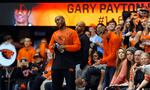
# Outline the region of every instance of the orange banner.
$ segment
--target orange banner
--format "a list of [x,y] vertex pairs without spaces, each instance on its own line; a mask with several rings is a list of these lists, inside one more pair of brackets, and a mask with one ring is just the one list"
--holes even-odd
[[91,24],[92,23],[97,24],[100,22],[104,23],[105,25],[110,19],[114,18],[117,22],[118,24],[122,19],[122,12],[125,11],[130,11],[137,10],[138,7],[144,7],[142,6],[150,7],[150,2],[93,2],[77,3],[73,3],[69,2],[71,3],[39,3],[38,6],[37,6],[32,9],[32,13],[30,19],[32,23],[33,26],[56,26],[55,22],[54,20],[57,15],[61,15],[65,17],[67,26],[75,26],[77,22],[82,21],[86,22],[86,24],[87,26]]

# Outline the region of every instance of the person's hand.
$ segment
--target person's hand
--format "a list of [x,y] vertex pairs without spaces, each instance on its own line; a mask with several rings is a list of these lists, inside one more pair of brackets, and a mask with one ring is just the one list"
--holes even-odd
[[96,42],[94,43],[99,46],[100,43],[98,41]]
[[50,46],[49,47],[49,48],[54,49],[56,45],[54,44]]
[[32,70],[34,71],[38,71],[38,68],[37,67],[33,67]]
[[133,72],[133,78],[135,76],[137,69],[138,71],[137,66],[136,66],[132,68],[134,69],[132,70]]
[[57,45],[57,49],[62,53],[64,52],[65,46],[66,45]]
[[138,90],[140,90],[140,88],[135,89]]
[[27,62],[21,62],[21,67],[24,66],[29,67],[29,63]]
[[95,44],[96,43],[90,43],[90,47],[93,48]]
[[95,65],[99,65],[100,64],[100,60],[96,60],[94,64]]
[[139,47],[143,49],[144,49],[145,44],[144,46],[144,44],[139,44]]
[[131,34],[131,32],[128,32],[128,34],[127,32],[125,36],[130,36]]
[[65,45],[61,45],[60,44],[59,49],[65,49]]
[[97,89],[98,90],[102,90],[102,85],[100,84]]
[[102,43],[98,42],[94,43],[102,48],[103,47]]

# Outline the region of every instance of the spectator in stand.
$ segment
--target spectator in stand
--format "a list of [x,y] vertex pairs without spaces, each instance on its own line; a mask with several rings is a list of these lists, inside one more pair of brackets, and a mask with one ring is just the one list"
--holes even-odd
[[99,62],[101,56],[99,55],[102,55],[98,52],[94,50],[93,50],[91,55],[92,55],[91,65],[88,66],[84,68],[84,71],[80,72],[81,71],[77,71],[77,77],[75,83],[76,81],[76,85],[79,89],[80,90],[82,88],[84,88],[84,90],[91,90],[89,89],[93,90],[98,90],[96,89],[101,90],[102,90],[102,84],[104,76],[104,68],[105,70],[104,66],[103,66],[99,64],[96,63]]
[[42,38],[38,47],[36,50],[36,53],[38,53],[42,56],[45,61],[43,62],[47,62],[52,58],[52,54],[51,54],[49,49],[48,48],[48,43],[46,38]]
[[117,56],[116,54],[121,45],[121,42],[117,42],[121,40],[120,39],[114,32],[115,27],[116,25],[116,21],[115,23],[114,19],[113,19],[107,23],[107,30],[106,28],[102,37],[103,42],[103,46],[104,52],[103,57],[100,61],[101,64],[107,64],[105,72],[103,87],[103,89],[104,89],[109,86],[110,83],[115,72],[116,66],[116,62],[115,64],[116,60],[116,56]]
[[18,86],[21,85],[26,86],[26,88],[30,86],[27,86],[27,84],[31,79],[32,72],[31,71],[31,67],[34,62],[34,58],[35,52],[34,48],[32,46],[32,42],[30,38],[26,37],[24,40],[24,47],[19,50],[17,58],[17,69],[12,73],[14,73],[14,77],[17,78],[15,85],[15,90],[20,87]]
[[137,70],[139,71],[135,70],[135,68],[142,65],[141,62],[141,54],[144,53],[144,52],[140,50],[136,50],[134,54],[134,58],[135,64],[131,67],[130,74],[130,80],[129,81],[128,90],[131,90],[138,86],[139,83],[141,83],[144,77],[144,75],[141,71]]
[[99,51],[103,56],[103,49],[102,42],[102,38],[97,35],[96,32],[96,26],[93,24],[92,23],[89,27],[89,31],[91,32],[90,43],[91,41],[91,47],[96,50]]
[[88,31],[85,31],[85,33],[88,37],[89,39],[91,36],[91,35],[90,31],[86,30]]
[[22,58],[23,59],[27,60],[27,63],[33,63],[34,62],[34,58],[33,58],[35,54],[35,50],[32,46],[32,42],[30,38],[26,37],[24,40],[24,47],[19,50],[17,58],[17,66],[20,67],[21,65],[22,60],[21,62]]
[[52,90],[52,72],[51,71],[53,60],[51,59],[47,65],[46,64],[45,70],[42,76],[42,77],[46,77],[45,78],[40,87],[40,90]]
[[96,31],[98,36],[102,38],[102,35],[105,29],[105,25],[102,23],[101,23],[97,24],[97,26]]
[[123,33],[123,44],[125,48],[129,48],[130,46],[129,38],[131,35],[131,27],[130,20],[132,19],[128,18],[127,18],[123,27],[123,31],[122,29]]
[[[144,79],[141,83],[136,90],[142,90],[140,89],[144,88],[144,90],[149,90],[150,86],[150,75],[146,74],[144,75]],[[147,53],[142,53],[141,57],[141,61],[142,61],[144,65],[149,65],[150,63],[150,55]]]
[[81,48],[77,53],[76,51],[77,57],[76,55],[77,60],[75,61],[80,61],[76,64],[80,64],[80,69],[82,69],[88,64],[88,60],[89,54],[88,52],[90,47],[90,42],[88,37],[85,33],[85,26],[86,26],[84,22],[83,21],[79,21],[81,22],[78,22],[75,29],[77,32],[79,36],[81,44]]
[[46,64],[47,63],[43,61],[46,61],[42,59],[45,59],[38,53],[36,53],[34,57],[35,61],[36,62],[32,64],[31,69],[32,76],[32,80],[30,80],[30,86],[32,89],[30,90],[40,90],[40,87],[42,83],[45,79],[46,78],[38,78],[41,77],[42,73],[43,74]]
[[128,84],[127,85],[128,82],[127,77],[126,79],[127,71],[127,67],[128,69],[127,65],[128,63],[126,62],[128,62],[126,58],[126,49],[122,48],[121,47],[118,51],[117,56],[116,65],[116,69],[115,74],[114,74],[110,84],[110,87],[115,87],[125,85],[127,86]]
[[142,32],[140,40],[141,40],[141,45],[139,46],[143,48],[145,52],[150,53],[150,18],[148,18],[148,20],[143,32]]
[[150,12],[149,11],[147,7],[141,7],[143,8],[138,8],[137,11],[140,18],[148,18]]
[[129,82],[130,75],[130,72],[131,68],[134,64],[135,63],[134,58],[134,54],[137,49],[133,47],[129,47],[126,51],[127,58],[128,62],[127,67],[128,67],[127,72],[127,76],[126,77]]

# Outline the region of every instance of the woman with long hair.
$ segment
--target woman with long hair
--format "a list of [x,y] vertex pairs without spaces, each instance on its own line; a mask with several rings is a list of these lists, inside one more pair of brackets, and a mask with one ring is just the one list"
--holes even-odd
[[117,53],[116,67],[116,69],[115,74],[114,74],[112,79],[111,82],[110,86],[113,86],[121,84],[127,82],[126,78],[127,70],[127,65],[126,54],[126,50],[124,48],[120,48]]

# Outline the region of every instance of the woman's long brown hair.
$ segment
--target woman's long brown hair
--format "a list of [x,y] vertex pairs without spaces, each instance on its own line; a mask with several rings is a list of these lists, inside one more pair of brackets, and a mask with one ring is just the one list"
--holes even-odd
[[[126,56],[126,49],[121,47],[121,48],[120,47],[117,53],[116,68],[116,74],[118,75],[122,67],[121,63],[125,60]],[[120,53],[118,53],[120,49],[121,49],[122,49],[125,55],[124,59],[123,60],[119,59],[119,58],[118,54]]]

